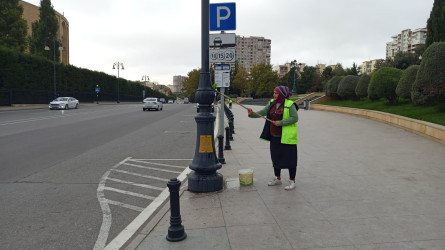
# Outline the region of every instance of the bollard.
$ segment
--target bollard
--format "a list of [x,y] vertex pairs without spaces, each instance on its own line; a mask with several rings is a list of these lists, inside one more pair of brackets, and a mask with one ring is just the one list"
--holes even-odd
[[230,120],[229,118],[229,126],[231,130],[231,133],[232,135],[235,134],[234,127],[234,120],[233,116]]
[[226,137],[226,144],[224,149],[227,150],[231,150],[230,139],[229,140],[230,136],[230,129],[229,127],[225,127]]
[[170,226],[168,229],[168,233],[166,237],[167,240],[172,242],[181,241],[185,239],[187,235],[184,231],[184,226],[183,228],[180,212],[179,194],[179,190],[181,182],[175,178],[170,180],[167,184],[170,194],[170,208],[171,212],[170,221]]
[[224,157],[223,150],[224,140],[223,142],[224,137],[221,133],[219,136],[218,134],[218,161],[222,164],[226,164]]
[[229,134],[230,136],[229,137],[230,141],[233,141],[234,140],[232,134],[233,120],[234,119],[229,119],[229,127],[228,125],[230,133]]

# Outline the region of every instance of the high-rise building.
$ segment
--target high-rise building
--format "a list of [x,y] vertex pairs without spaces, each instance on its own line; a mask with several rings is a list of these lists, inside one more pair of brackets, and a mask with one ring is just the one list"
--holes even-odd
[[173,85],[171,89],[172,92],[176,94],[179,93],[181,93],[183,88],[183,80],[184,82],[186,78],[185,76],[177,75],[175,76],[173,76]]
[[402,30],[400,34],[395,35],[390,38],[394,39],[386,44],[386,58],[390,58],[393,59],[395,55],[399,52],[414,52],[415,48],[425,43],[426,39],[427,28],[420,28],[413,31],[409,29]]
[[259,37],[253,36],[247,37],[236,35],[236,59],[240,65],[242,65],[249,73],[254,66],[263,63],[270,64],[271,52],[271,40],[263,37]]

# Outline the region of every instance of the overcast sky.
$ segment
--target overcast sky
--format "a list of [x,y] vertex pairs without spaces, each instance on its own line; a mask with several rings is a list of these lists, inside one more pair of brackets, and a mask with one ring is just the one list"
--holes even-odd
[[[186,75],[189,71],[201,67],[201,0],[75,0],[51,0],[54,9],[68,18],[70,33],[70,64],[80,67],[116,75],[118,71],[112,69],[113,62],[122,62],[126,70],[120,70],[120,76],[125,79],[137,81],[147,74],[151,80],[166,85],[172,84],[174,75]],[[262,36],[271,40],[271,64],[278,65],[294,60],[314,66],[318,63],[329,64],[341,63],[345,67],[351,67],[354,61],[358,66],[365,60],[385,58],[386,43],[392,40],[391,36],[398,34],[403,29],[425,28],[434,0],[268,0],[245,0],[229,1],[213,1],[209,3],[236,2],[236,31],[230,31],[242,36]],[[27,2],[40,6],[40,0],[27,0]]]

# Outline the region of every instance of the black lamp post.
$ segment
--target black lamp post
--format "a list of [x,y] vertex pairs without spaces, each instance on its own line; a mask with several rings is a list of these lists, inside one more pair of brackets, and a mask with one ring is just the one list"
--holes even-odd
[[120,103],[120,93],[119,78],[119,71],[121,67],[123,71],[124,70],[124,66],[122,62],[116,62],[113,64],[113,68],[114,70],[117,66],[118,74],[117,80],[118,86],[117,102],[118,103]]
[[296,93],[296,81],[295,76],[296,66],[296,62],[298,61],[294,60],[292,61],[291,62],[291,68],[295,69],[294,70],[293,79],[293,83],[292,94],[295,95]]
[[[57,98],[56,81],[56,67],[55,63],[56,59],[55,54],[56,56],[56,45],[57,41],[55,40],[53,40],[53,65],[54,83],[54,98]],[[48,51],[50,50],[49,46],[48,45],[49,42],[47,42],[47,44],[44,49]],[[59,44],[57,44],[57,45],[59,49]],[[61,45],[60,47],[62,48]]]
[[221,166],[217,159],[214,144],[214,122],[216,118],[210,113],[211,105],[214,99],[214,92],[211,88],[211,81],[209,69],[209,0],[201,0],[202,15],[201,32],[201,61],[202,65],[201,70],[198,88],[195,95],[195,99],[199,103],[200,111],[195,117],[197,125],[197,135],[195,153],[192,163],[188,166],[194,171],[188,176],[188,187],[190,191],[201,192],[211,192],[223,189],[223,176],[216,172]]
[[149,82],[149,76],[147,75],[143,75],[141,80],[145,82]]
[[250,83],[251,77],[249,74],[246,78],[246,79],[248,82],[248,97],[251,97],[250,87]]

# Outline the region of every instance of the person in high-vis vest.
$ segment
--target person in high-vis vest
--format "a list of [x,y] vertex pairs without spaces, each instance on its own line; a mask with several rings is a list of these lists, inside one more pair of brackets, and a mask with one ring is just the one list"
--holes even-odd
[[230,110],[232,107],[232,102],[233,102],[231,98],[228,99],[229,106]]
[[261,110],[254,114],[251,108],[248,108],[248,117],[255,118],[261,117],[259,115],[265,116],[273,122],[266,120],[260,139],[270,141],[270,150],[274,171],[275,177],[267,183],[270,186],[281,185],[281,169],[288,169],[289,173],[289,185],[285,186],[285,190],[292,190],[296,188],[295,180],[297,165],[297,151],[298,135],[297,137],[298,106],[293,101],[288,99],[292,95],[287,86],[279,86],[274,89],[273,99]]

